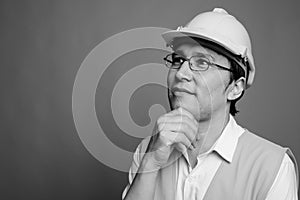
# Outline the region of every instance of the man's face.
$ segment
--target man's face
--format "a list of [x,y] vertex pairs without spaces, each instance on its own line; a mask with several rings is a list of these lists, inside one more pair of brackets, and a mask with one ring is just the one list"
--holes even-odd
[[[184,108],[194,115],[194,116],[198,121],[209,120],[214,115],[225,113],[226,106],[230,106],[227,100],[227,87],[230,81],[230,72],[226,70],[223,70],[213,65],[211,66],[205,71],[196,72],[191,70],[187,61],[182,64],[180,69],[170,69],[168,75],[169,99],[172,109],[180,107]],[[189,58],[199,54],[205,54],[210,56],[210,60],[225,67],[230,68],[229,61],[223,56],[198,44],[197,42],[180,42],[174,49],[174,52],[185,58]]]

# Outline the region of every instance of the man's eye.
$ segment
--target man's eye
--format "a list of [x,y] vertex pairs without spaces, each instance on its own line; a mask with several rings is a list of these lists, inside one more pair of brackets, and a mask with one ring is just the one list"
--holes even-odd
[[179,57],[174,57],[173,59],[173,63],[176,64],[181,64],[183,61],[183,59]]
[[195,58],[195,62],[197,65],[204,66],[208,65],[210,63],[205,59],[201,58],[197,58],[196,60]]

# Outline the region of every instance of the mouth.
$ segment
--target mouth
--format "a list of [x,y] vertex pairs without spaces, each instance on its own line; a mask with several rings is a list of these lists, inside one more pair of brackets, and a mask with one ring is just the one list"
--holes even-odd
[[191,91],[185,88],[179,87],[174,87],[173,89],[172,87],[172,91],[171,89],[172,93],[176,94],[177,93],[184,93],[193,94]]

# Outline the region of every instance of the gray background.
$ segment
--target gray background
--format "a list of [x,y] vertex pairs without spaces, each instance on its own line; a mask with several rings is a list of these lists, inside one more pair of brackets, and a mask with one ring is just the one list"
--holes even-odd
[[[86,55],[99,43],[112,35],[132,28],[148,26],[175,28],[179,25],[183,25],[197,13],[211,9],[217,6],[223,7],[240,19],[247,27],[252,39],[257,71],[255,82],[238,105],[241,112],[236,119],[244,126],[262,136],[292,149],[296,157],[300,160],[299,127],[300,100],[299,83],[300,70],[299,66],[300,22],[299,1],[293,0],[280,1],[268,0],[234,0],[157,1],[142,0],[130,1],[21,1],[1,0],[0,5],[0,28],[1,75],[0,148],[0,199],[120,199],[121,193],[127,182],[126,174],[106,167],[89,154],[79,139],[72,119],[72,88],[77,71]],[[124,135],[115,125],[107,108],[110,102],[109,97],[114,84],[118,77],[136,64],[159,61],[162,53],[146,51],[133,52],[117,60],[109,69],[105,78],[100,81],[96,96],[96,107],[101,116],[108,137],[118,146],[133,151],[139,140]],[[133,119],[139,124],[148,124],[147,109],[154,103],[160,103],[168,108],[164,88],[153,85],[147,85],[139,89],[132,98],[131,109]],[[123,68],[117,67],[125,63],[127,67]]]

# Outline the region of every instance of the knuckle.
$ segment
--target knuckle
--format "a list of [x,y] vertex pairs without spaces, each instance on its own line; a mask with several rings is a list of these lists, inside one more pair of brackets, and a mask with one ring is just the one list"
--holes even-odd
[[185,124],[189,124],[190,120],[190,118],[186,116],[183,116],[182,118],[182,122],[187,123]]
[[158,118],[156,122],[158,124],[162,122],[162,118],[164,118],[162,116]]
[[160,131],[160,139],[162,143],[166,146],[167,146],[173,143],[174,142],[171,136],[170,132],[166,131],[162,131],[161,133]]
[[161,123],[157,125],[157,128],[160,133],[163,129],[163,124]]
[[189,119],[189,117],[185,115],[183,115],[182,118],[184,121],[188,121]]
[[168,134],[168,132],[166,131],[161,131],[159,134],[161,138],[167,138]]
[[182,129],[187,130],[189,129],[189,126],[185,123],[184,122],[182,123],[181,124]]

